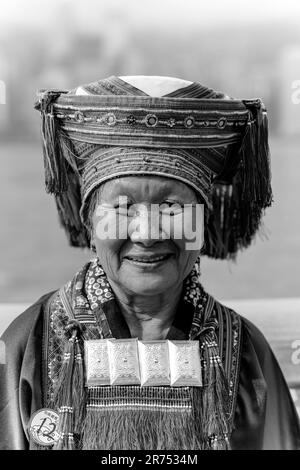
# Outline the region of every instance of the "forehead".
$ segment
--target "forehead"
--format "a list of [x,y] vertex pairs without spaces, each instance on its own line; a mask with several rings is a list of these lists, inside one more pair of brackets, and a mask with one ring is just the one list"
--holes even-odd
[[147,199],[158,199],[169,196],[192,200],[196,200],[197,196],[194,190],[184,183],[173,178],[158,176],[126,176],[107,181],[101,185],[100,190],[101,199],[109,199],[124,195],[138,199],[142,198]]

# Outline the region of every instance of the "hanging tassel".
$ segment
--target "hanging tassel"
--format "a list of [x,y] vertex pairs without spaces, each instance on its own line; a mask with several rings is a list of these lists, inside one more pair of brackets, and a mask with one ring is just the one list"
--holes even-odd
[[175,450],[182,449],[191,450],[202,449],[202,444],[199,439],[199,435],[195,435],[195,429],[193,421],[182,412],[178,412],[153,410],[145,410],[142,412],[139,410],[107,410],[88,407],[84,426],[82,446],[82,450]]
[[232,210],[232,194],[233,190],[232,185],[219,183],[215,183],[211,197],[212,210],[206,209],[205,212],[205,239],[204,254],[214,258],[221,259],[232,256],[235,251],[235,247],[232,246],[232,242],[233,220],[234,214]]
[[47,192],[56,194],[62,191],[65,191],[68,185],[67,169],[68,165],[65,159],[62,151],[60,133],[58,120],[55,116],[53,104],[59,97],[62,93],[66,93],[65,91],[45,90],[39,93],[39,100],[35,105],[35,109],[38,109],[41,113],[41,131],[43,148],[43,152],[45,172],[45,184]]
[[269,156],[268,135],[268,120],[265,108],[261,100],[254,100],[250,101],[243,101],[249,112],[249,116],[244,138],[240,150],[240,154],[242,158],[242,166],[244,171],[243,178],[243,199],[251,201],[263,208],[268,207],[272,201],[272,192],[270,183],[271,179]]
[[34,107],[41,112],[41,131],[43,143],[43,150],[45,173],[45,184],[47,192],[54,194],[61,224],[65,229],[71,245],[78,247],[89,247],[89,237],[80,217],[79,211],[81,206],[80,185],[80,177],[72,142],[60,128],[59,119],[55,117],[54,106],[55,102],[64,91],[48,91],[46,90],[39,93],[39,100]]
[[81,427],[85,417],[86,407],[86,389],[84,386],[85,377],[84,374],[83,351],[83,343],[82,336],[77,337],[75,341],[75,360],[73,376],[72,387],[73,416],[73,430],[76,435],[80,434]]
[[56,204],[58,211],[60,223],[65,229],[71,246],[82,247],[90,247],[90,241],[88,232],[82,222],[80,216],[81,199],[80,192],[80,184],[77,175],[70,170],[69,173],[69,182],[67,190],[55,196]]
[[82,338],[81,340],[82,329],[81,325],[75,320],[71,320],[66,327],[66,332],[67,340],[65,348],[63,362],[55,388],[53,402],[53,408],[57,410],[59,415],[58,433],[60,437],[54,448],[56,450],[71,450],[75,449],[75,433],[77,434],[83,419],[85,399],[84,398],[84,376],[82,356]]
[[[183,403],[182,396],[185,392],[181,390],[174,391],[173,389],[154,390],[154,387],[144,387],[118,386],[114,387],[94,387],[89,390],[89,400],[87,406],[87,412],[84,424],[82,440],[82,449],[89,450],[174,450],[182,449],[189,450],[195,450],[204,448],[199,429],[202,421],[196,420],[191,409],[174,406],[174,403]],[[170,399],[169,406],[162,406],[162,402],[168,400],[168,395]],[[144,403],[142,409],[135,403]],[[141,393],[143,393],[144,398],[141,402]],[[153,394],[159,394],[156,400]],[[152,406],[149,406],[149,398]]]
[[[217,450],[230,449],[228,434],[229,389],[227,380],[219,353],[215,330],[216,324],[213,322],[207,322],[200,334],[200,338],[203,364],[203,387],[201,391],[201,404],[202,414],[201,418],[203,439],[206,444],[207,449]],[[194,393],[200,393],[196,389]]]
[[243,248],[248,246],[251,242],[256,231],[259,229],[261,218],[265,209],[271,205],[272,201],[271,176],[269,156],[268,135],[268,121],[266,112],[261,100],[243,101],[249,112],[249,116],[244,137],[239,153],[241,160],[240,167],[234,179],[234,188],[233,201],[237,212],[236,227],[235,226],[239,246]]
[[271,177],[268,138],[268,119],[263,103],[259,100],[243,101],[248,110],[248,118],[243,139],[239,148],[233,146],[229,155],[227,165],[230,170],[220,176],[214,183],[211,197],[212,203],[212,209],[207,210],[207,218],[205,242],[205,253],[212,257],[222,259],[229,258],[234,259],[238,250],[245,248],[251,243],[255,234],[259,229],[264,210],[271,205],[272,201]]

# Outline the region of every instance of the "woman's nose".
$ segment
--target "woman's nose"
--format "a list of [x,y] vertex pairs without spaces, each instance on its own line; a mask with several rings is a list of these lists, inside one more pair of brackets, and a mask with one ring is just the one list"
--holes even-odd
[[133,243],[141,243],[146,246],[150,246],[157,242],[160,238],[159,221],[157,225],[156,222],[151,214],[151,209],[142,209],[135,212],[135,216],[131,218],[128,228],[128,234],[130,238]]

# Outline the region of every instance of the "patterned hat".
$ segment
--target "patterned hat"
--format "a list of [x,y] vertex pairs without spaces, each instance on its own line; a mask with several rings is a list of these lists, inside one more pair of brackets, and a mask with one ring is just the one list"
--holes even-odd
[[264,209],[272,204],[272,194],[270,180],[267,112],[261,100],[237,100],[203,86],[197,82],[192,83],[168,77],[117,77],[113,76],[69,91],[43,90],[38,93],[39,99],[35,107],[41,112],[44,159],[47,192],[54,193],[61,221],[73,246],[89,247],[90,235],[86,227],[87,209],[91,194],[105,181],[125,175],[157,175],[177,179],[192,187],[206,207],[206,218],[204,254],[214,258],[233,258],[238,250],[249,245],[258,229]]

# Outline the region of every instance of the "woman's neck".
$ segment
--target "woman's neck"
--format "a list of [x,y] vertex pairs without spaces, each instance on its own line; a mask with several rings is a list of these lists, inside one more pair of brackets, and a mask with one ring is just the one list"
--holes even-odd
[[176,288],[172,291],[156,295],[137,295],[125,292],[112,282],[110,282],[116,297],[117,302],[129,328],[132,337],[136,337],[141,340],[160,340],[165,339],[172,324],[174,319],[181,294],[181,289]]

